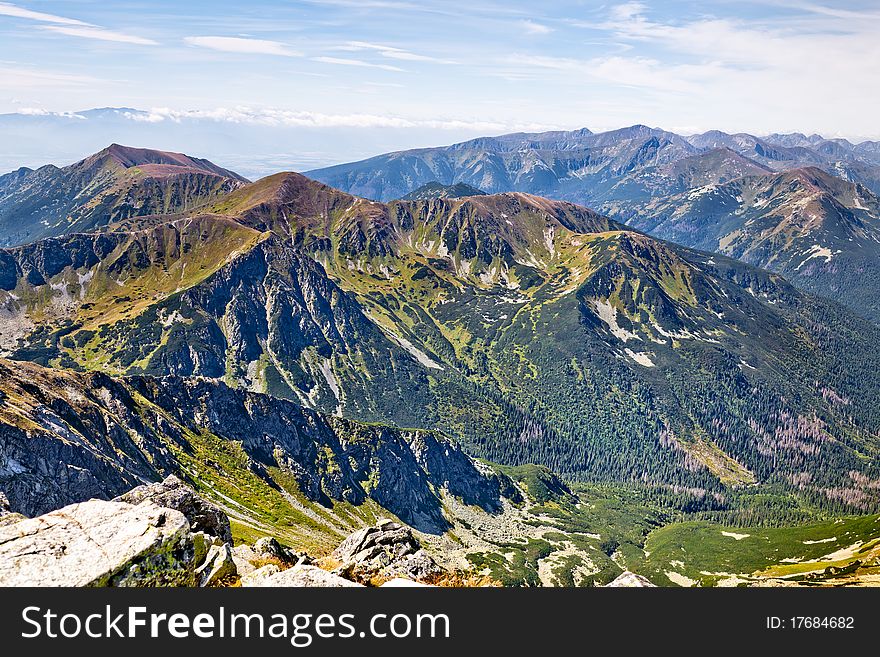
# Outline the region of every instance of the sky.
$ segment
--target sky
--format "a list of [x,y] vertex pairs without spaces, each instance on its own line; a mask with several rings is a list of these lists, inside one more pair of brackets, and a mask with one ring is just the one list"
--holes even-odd
[[345,158],[347,143],[355,155],[359,135],[395,134],[394,145],[440,145],[462,136],[528,130],[589,128],[595,131],[642,123],[686,134],[712,129],[759,134],[796,131],[857,139],[880,138],[877,116],[880,94],[880,2],[799,0],[686,2],[637,2],[454,0],[307,0],[294,2],[23,0],[0,3],[0,113],[46,114],[75,112],[95,107],[129,107],[148,111],[134,119],[161,125],[196,118],[232,125],[290,126],[331,136],[339,128],[346,142],[333,144],[334,157]]

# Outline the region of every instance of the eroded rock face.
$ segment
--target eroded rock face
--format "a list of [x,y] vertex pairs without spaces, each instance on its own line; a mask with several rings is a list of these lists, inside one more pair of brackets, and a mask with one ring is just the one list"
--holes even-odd
[[640,575],[627,571],[625,571],[606,586],[609,587],[656,587],[656,585],[652,584],[648,579]]
[[443,571],[430,556],[422,549],[418,540],[414,537],[410,528],[386,519],[381,521],[375,526],[362,529],[347,537],[334,552],[333,556],[342,563],[338,571],[350,574],[355,577],[374,574],[392,577],[404,577],[414,579],[422,579]]
[[93,500],[71,505],[45,515],[0,527],[0,586],[63,586],[67,587],[102,586],[191,586],[196,583],[193,542],[188,521],[182,513],[147,502],[135,506],[127,503]]
[[174,509],[182,513],[188,519],[192,532],[201,532],[218,538],[224,543],[232,544],[232,535],[229,519],[223,511],[213,504],[200,496],[176,476],[171,475],[161,482],[140,486],[116,498],[115,501],[137,504],[147,500],[159,506]]

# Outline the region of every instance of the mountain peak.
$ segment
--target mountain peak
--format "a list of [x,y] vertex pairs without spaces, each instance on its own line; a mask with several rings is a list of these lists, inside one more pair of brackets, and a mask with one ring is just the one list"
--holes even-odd
[[191,157],[182,153],[122,145],[117,143],[112,143],[106,148],[71,166],[76,167],[90,168],[97,164],[109,161],[125,169],[138,168],[149,175],[158,177],[183,173],[206,173],[234,179],[246,183],[246,179],[236,173],[218,166],[208,160]]

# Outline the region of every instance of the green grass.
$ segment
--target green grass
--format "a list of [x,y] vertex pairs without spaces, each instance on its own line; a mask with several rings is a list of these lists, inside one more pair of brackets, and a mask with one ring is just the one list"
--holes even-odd
[[856,561],[862,563],[876,559],[876,549],[880,540],[880,516],[873,515],[838,519],[797,526],[765,528],[732,528],[706,522],[688,522],[669,525],[654,531],[648,538],[644,548],[648,555],[639,567],[640,572],[659,584],[671,584],[667,572],[679,573],[706,586],[711,586],[728,576],[719,573],[758,577],[783,577],[821,570],[827,567],[846,567]]

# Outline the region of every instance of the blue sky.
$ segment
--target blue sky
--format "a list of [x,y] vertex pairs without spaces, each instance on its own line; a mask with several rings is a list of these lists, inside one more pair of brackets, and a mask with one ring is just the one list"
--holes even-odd
[[401,129],[425,139],[426,130],[444,144],[444,134],[486,134],[525,129],[588,127],[596,131],[640,122],[686,133],[714,128],[759,133],[794,130],[855,138],[880,138],[876,117],[880,92],[880,7],[877,2],[742,1],[692,2],[503,2],[492,0],[316,0],[297,2],[22,0],[0,3],[0,112],[64,112],[104,106],[145,108],[156,123],[194,116],[225,122],[322,128]]

